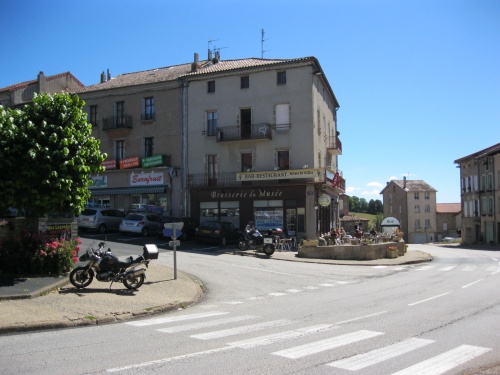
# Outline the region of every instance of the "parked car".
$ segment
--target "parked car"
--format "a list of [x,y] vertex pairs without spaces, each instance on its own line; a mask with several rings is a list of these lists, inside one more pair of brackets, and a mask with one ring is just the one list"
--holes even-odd
[[193,240],[195,237],[196,227],[198,226],[197,222],[193,218],[187,217],[172,217],[162,216],[162,225],[158,234],[161,239],[165,237],[170,238],[166,233],[165,229],[163,225],[165,223],[169,223],[182,222],[184,223],[181,236],[178,238],[182,241]]
[[95,230],[102,234],[107,232],[109,230],[118,230],[121,222],[125,218],[125,214],[119,210],[108,208],[87,208],[77,217],[78,228],[84,230]]
[[243,235],[242,231],[230,222],[222,221],[208,221],[196,228],[195,237],[196,242],[214,242],[219,244],[223,246],[230,243],[238,243],[239,238]]
[[156,234],[162,225],[160,216],[152,213],[129,213],[122,221],[119,227],[119,231],[124,234],[129,233],[140,234],[145,237],[152,234]]

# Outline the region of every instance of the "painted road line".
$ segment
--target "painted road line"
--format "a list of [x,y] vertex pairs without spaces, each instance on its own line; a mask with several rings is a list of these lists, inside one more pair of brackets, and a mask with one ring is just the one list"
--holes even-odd
[[143,320],[133,321],[124,323],[124,324],[141,327],[142,326],[147,326],[168,323],[181,321],[186,320],[196,319],[208,317],[228,314],[228,312],[219,312],[215,311],[213,312],[199,313],[177,316],[169,316],[149,319]]
[[376,316],[378,315],[385,314],[390,311],[383,311],[360,317],[354,318],[347,320],[342,321],[337,323],[335,323],[335,325],[339,325],[352,322]]
[[462,286],[462,288],[466,288],[475,284],[483,280],[484,279],[481,279],[477,280],[473,282],[466,285]]
[[216,331],[200,334],[190,336],[190,337],[205,340],[209,340],[214,339],[231,336],[244,333],[253,332],[269,328],[279,327],[285,325],[293,323],[291,320],[281,319],[283,320],[278,320],[251,325],[245,326]]
[[467,271],[468,272],[476,270],[477,267],[475,266],[467,266],[463,268],[463,271]]
[[283,341],[294,338],[297,338],[309,335],[328,331],[339,327],[329,324],[322,324],[319,325],[292,330],[269,335],[254,338],[250,339],[233,342],[228,343],[228,345],[236,346],[247,349],[259,346],[268,345],[274,343]]
[[463,345],[456,348],[410,367],[395,373],[392,375],[438,375],[450,370],[491,350],[492,349],[466,345]]
[[434,340],[430,340],[415,338],[411,338],[401,342],[368,352],[326,364],[329,366],[352,371],[356,371],[409,352],[430,344],[434,342]]
[[457,265],[453,265],[445,267],[444,267],[438,270],[443,271],[449,271],[457,267]]
[[435,296],[431,297],[427,299],[423,300],[408,304],[408,306],[413,306],[419,304],[442,297],[451,293],[452,292],[448,292]]
[[165,328],[157,329],[158,332],[173,333],[180,332],[199,329],[203,328],[212,327],[219,325],[253,319],[259,318],[259,316],[247,315],[241,315],[243,316],[229,317],[231,318],[220,319],[189,324]]
[[435,267],[433,264],[432,266],[430,265],[426,266],[420,267],[419,268],[415,268],[415,270],[420,271],[426,271]]
[[300,358],[332,349],[378,336],[385,333],[363,330],[330,338],[291,348],[275,352],[271,354],[293,359]]

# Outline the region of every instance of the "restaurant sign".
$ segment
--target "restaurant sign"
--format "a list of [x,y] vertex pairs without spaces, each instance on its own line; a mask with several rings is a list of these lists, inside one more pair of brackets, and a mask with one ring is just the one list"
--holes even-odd
[[130,186],[143,186],[160,185],[164,185],[164,174],[161,172],[157,173],[139,173],[141,174],[133,173],[130,174]]
[[325,172],[324,169],[318,168],[305,168],[303,169],[277,170],[271,171],[242,172],[237,173],[237,181],[255,181],[270,180],[293,179],[313,179],[316,181],[324,181]]

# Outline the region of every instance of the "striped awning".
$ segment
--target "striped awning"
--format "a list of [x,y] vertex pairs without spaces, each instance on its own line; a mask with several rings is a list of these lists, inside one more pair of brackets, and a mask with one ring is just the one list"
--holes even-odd
[[168,185],[162,185],[158,186],[152,186],[136,187],[102,188],[92,188],[90,189],[92,196],[115,195],[145,194],[151,194],[162,193],[167,192],[165,191],[171,187]]

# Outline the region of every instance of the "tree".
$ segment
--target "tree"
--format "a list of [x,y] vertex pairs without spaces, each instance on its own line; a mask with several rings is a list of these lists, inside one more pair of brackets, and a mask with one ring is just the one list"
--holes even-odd
[[89,186],[91,184],[90,175],[102,171],[101,163],[107,157],[99,151],[100,141],[92,137],[92,126],[87,123],[86,115],[82,110],[84,102],[75,95],[61,94],[41,94],[35,96],[32,103],[22,109],[0,108],[0,176],[0,213],[9,207],[24,208],[30,216],[38,216],[49,213],[69,214],[78,215],[83,209],[90,195]]
[[368,203],[365,198],[360,198],[359,201],[359,211],[357,212],[367,213],[368,211]]
[[360,203],[359,198],[355,196],[351,196],[350,198],[349,196],[349,211],[352,212],[359,212],[360,207]]

